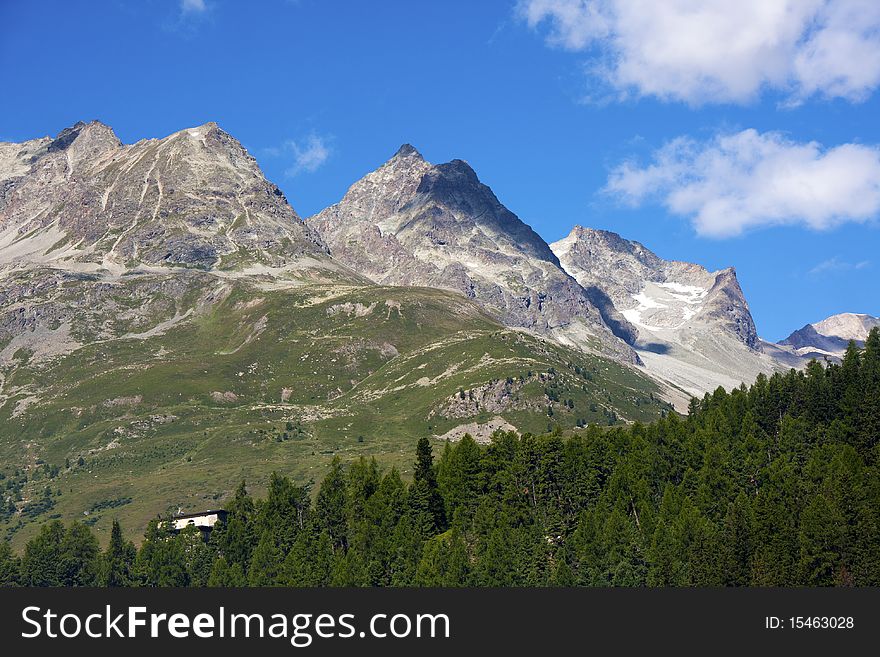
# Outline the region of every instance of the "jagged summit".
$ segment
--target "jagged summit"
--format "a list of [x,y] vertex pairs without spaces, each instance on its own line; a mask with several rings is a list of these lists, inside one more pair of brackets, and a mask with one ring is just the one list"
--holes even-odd
[[[445,181],[452,185],[481,185],[478,177],[475,171],[465,160],[458,159],[454,159],[446,163],[439,164],[434,167],[435,179]],[[425,191],[430,190],[426,186]]]
[[421,154],[412,144],[408,143],[403,143],[400,147],[396,152],[393,157],[405,157],[414,156],[419,158],[423,158]]
[[71,171],[83,160],[99,158],[106,153],[114,151],[123,145],[109,126],[97,120],[88,122],[80,121],[62,130],[54,137],[48,136],[19,143],[11,142],[0,143],[0,181],[24,175],[39,161],[46,156],[56,153],[65,153]]
[[0,254],[0,263],[43,263],[62,268],[118,274],[137,267],[184,267],[200,269],[244,269],[255,266],[286,267],[305,256],[327,261],[324,243],[302,222],[276,185],[266,180],[255,160],[234,137],[212,122],[179,131],[163,139],[147,139],[124,146],[108,125],[94,121],[79,122],[51,138],[0,146]]
[[594,296],[609,299],[607,323],[612,324],[618,311],[635,330],[634,343],[642,359],[655,375],[692,394],[700,394],[722,383],[729,387],[754,379],[758,372],[771,371],[777,366],[765,355],[746,301],[733,267],[712,272],[697,264],[664,260],[638,242],[625,239],[614,232],[576,226],[569,235],[551,245],[565,270]]
[[880,324],[880,318],[861,313],[840,313],[829,317],[813,325],[820,334],[828,336],[836,336],[844,339],[864,342],[872,329]]
[[[611,298],[617,308],[635,324],[642,327],[644,331],[685,329],[700,313],[712,311],[713,318],[720,321],[748,347],[756,348],[757,335],[733,267],[711,272],[694,263],[664,260],[638,242],[625,239],[613,232],[576,226],[569,235],[551,245],[565,269],[587,288],[598,287]],[[682,299],[653,299],[649,285],[671,290]],[[724,296],[725,303],[712,303],[714,295]],[[725,317],[715,306],[724,306]]]
[[122,144],[111,127],[97,120],[87,122],[80,121],[70,127],[64,129],[46,145],[46,152],[50,153],[67,149],[78,143],[82,149],[83,144],[96,148],[106,149],[111,148],[118,148]]
[[382,284],[419,285],[455,290],[479,301],[507,324],[550,334],[567,334],[570,341],[585,345],[591,340],[613,353],[635,361],[630,349],[612,334],[592,300],[559,266],[558,259],[544,240],[530,227],[505,207],[466,161],[458,159],[436,166],[419,157],[396,157],[353,184],[340,202],[305,220],[326,240],[332,255],[356,271]]

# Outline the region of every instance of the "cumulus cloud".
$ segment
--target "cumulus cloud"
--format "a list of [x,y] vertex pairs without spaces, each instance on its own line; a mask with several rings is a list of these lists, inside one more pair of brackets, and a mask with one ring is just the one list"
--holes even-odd
[[670,213],[690,219],[699,235],[719,238],[737,235],[747,230],[774,225],[804,225],[817,230],[828,229],[847,222],[867,222],[880,214],[880,147],[848,143],[826,149],[816,142],[798,143],[777,132],[762,133],[749,129],[736,133],[718,135],[706,142],[684,137],[677,138],[654,152],[649,163],[624,162],[611,171],[605,190],[631,205],[640,205],[650,200],[659,201]]
[[871,263],[868,259],[856,262],[843,261],[839,257],[835,256],[819,263],[808,271],[810,274],[816,276],[829,273],[854,270],[862,270],[868,268]]
[[783,92],[791,105],[814,95],[858,101],[867,97],[880,83],[880,1],[868,0],[685,0],[519,0],[516,13],[533,29],[544,29],[548,44],[568,50],[589,52],[591,73],[618,95],[652,96],[696,104],[711,102],[748,102],[768,88]]

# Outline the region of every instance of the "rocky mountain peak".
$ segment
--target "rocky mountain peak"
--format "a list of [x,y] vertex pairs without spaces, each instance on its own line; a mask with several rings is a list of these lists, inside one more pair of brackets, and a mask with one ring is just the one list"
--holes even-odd
[[570,254],[569,259],[576,258],[578,253],[582,257],[605,259],[612,258],[615,270],[623,267],[636,268],[640,277],[653,278],[657,270],[662,269],[662,260],[639,242],[625,239],[615,232],[576,225],[568,236],[551,245],[555,253],[561,258],[563,254]]
[[435,169],[439,174],[451,177],[456,177],[471,183],[478,183],[479,181],[476,173],[469,163],[461,159],[454,159],[449,162],[436,165]]
[[587,289],[598,288],[609,296],[620,311],[646,335],[660,331],[686,330],[700,321],[720,321],[748,348],[757,348],[758,340],[753,322],[733,267],[711,273],[698,264],[664,260],[638,242],[624,239],[616,233],[577,226],[568,236],[550,245],[566,270]]
[[28,236],[16,242],[15,250],[0,249],[0,264],[10,258],[20,262],[50,262],[56,267],[119,273],[140,266],[184,267],[202,269],[237,269],[255,266],[286,267],[304,255],[326,260],[326,248],[314,232],[304,225],[277,186],[266,180],[255,160],[234,137],[212,122],[175,133],[162,139],[145,139],[131,145],[123,145],[108,126],[96,121],[75,124],[50,141],[40,142],[28,169],[22,167],[19,153],[29,152],[34,142],[0,148],[0,165],[5,151],[14,155],[8,168],[17,175],[0,187],[0,232]]
[[99,121],[95,120],[88,123],[81,121],[68,128],[63,129],[46,147],[46,152],[52,152],[64,150],[70,148],[76,143],[80,149],[97,148],[118,148],[121,143],[111,128]]
[[198,126],[187,128],[178,132],[170,137],[176,136],[188,139],[201,144],[206,147],[212,146],[217,147],[233,148],[237,150],[245,150],[239,141],[229,133],[221,128],[216,122],[208,122]]
[[198,126],[179,131],[162,140],[151,140],[160,142],[165,141],[174,142],[174,148],[186,152],[188,157],[204,165],[204,158],[217,160],[222,166],[247,167],[254,171],[260,171],[255,159],[234,136],[224,130],[216,122],[209,122]]
[[756,328],[734,267],[728,267],[715,273],[715,282],[707,294],[706,317],[717,320],[722,328],[733,333],[745,345],[751,349],[760,350],[760,343]]
[[408,183],[417,184],[425,170],[430,166],[416,149],[409,144],[403,144],[385,163],[372,173],[376,175],[369,174],[360,180],[368,180],[376,177],[393,178],[399,183],[406,181]]
[[396,156],[352,185],[341,201],[305,221],[326,240],[332,255],[356,271],[382,284],[427,286],[455,290],[480,302],[507,324],[546,333],[565,332],[575,323],[585,324],[576,339],[585,344],[584,335],[589,334],[626,359],[635,360],[631,351],[612,334],[591,298],[559,266],[559,260],[543,239],[500,202],[466,161],[458,159],[436,166],[411,153]]
[[829,317],[813,325],[817,332],[823,335],[840,337],[844,339],[864,342],[872,329],[880,324],[880,319],[867,314],[853,313],[840,313]]
[[81,121],[63,130],[53,139],[47,143],[31,157],[31,163],[35,162],[45,155],[56,153],[64,153],[71,171],[81,162],[101,157],[120,148],[122,144],[111,128],[97,120],[88,122]]
[[880,326],[880,319],[867,314],[851,313],[841,313],[829,317],[816,323],[808,324],[794,332],[779,343],[791,347],[799,354],[810,357],[818,357],[829,356],[841,357],[845,351],[850,341],[854,341],[858,344],[863,344],[872,328]]
[[423,159],[421,154],[414,146],[409,143],[403,143],[391,159],[398,158],[414,157],[418,158]]
[[762,362],[761,345],[747,304],[733,268],[711,272],[696,264],[662,259],[638,242],[627,240],[612,232],[576,226],[569,235],[551,245],[564,268],[594,297],[611,301],[606,323],[613,326],[616,310],[635,330],[633,342],[646,366],[658,376],[691,393],[698,393],[723,372],[730,374],[732,384],[751,379],[760,371],[771,366]]

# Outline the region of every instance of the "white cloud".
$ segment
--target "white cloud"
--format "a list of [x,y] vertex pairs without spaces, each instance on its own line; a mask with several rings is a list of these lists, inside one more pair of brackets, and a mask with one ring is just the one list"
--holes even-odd
[[627,161],[612,170],[605,190],[631,205],[639,205],[650,199],[659,200],[671,213],[689,218],[699,234],[711,237],[729,237],[750,229],[774,225],[804,225],[817,230],[828,229],[846,222],[867,222],[880,214],[880,147],[848,143],[826,149],[816,142],[797,143],[776,132],[761,133],[751,129],[731,134],[723,134],[702,142],[685,137],[676,138],[655,152],[650,163],[644,166]]
[[872,263],[868,260],[864,260],[857,262],[852,262],[844,261],[835,256],[819,263],[808,271],[810,275],[818,275],[840,271],[861,270],[868,268]]
[[207,8],[205,0],[181,0],[180,4],[182,14],[196,14],[205,12]]
[[617,95],[633,94],[698,104],[710,102],[749,102],[768,87],[783,92],[792,104],[814,95],[845,98],[854,102],[866,98],[880,83],[880,3],[875,0],[577,0],[520,0],[516,12],[533,28],[547,24],[546,39],[549,44],[573,51],[588,51],[592,57],[591,72]]
[[312,134],[301,140],[287,140],[279,147],[271,147],[263,149],[264,154],[271,157],[290,157],[293,161],[285,171],[286,176],[293,177],[303,173],[311,173],[315,171],[326,162],[332,153],[327,138]]

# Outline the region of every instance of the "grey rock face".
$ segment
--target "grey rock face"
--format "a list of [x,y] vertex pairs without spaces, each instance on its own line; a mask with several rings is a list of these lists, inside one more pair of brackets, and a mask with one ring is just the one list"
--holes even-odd
[[851,340],[861,347],[873,327],[880,327],[880,319],[866,314],[842,313],[813,324],[808,324],[794,332],[779,343],[791,347],[798,353],[804,356],[813,357],[831,356],[842,357]]
[[[305,220],[327,242],[333,257],[380,284],[417,285],[454,290],[480,302],[506,324],[576,342],[588,333],[602,348],[626,360],[634,360],[633,354],[622,341],[613,335],[600,310],[601,302],[592,298],[560,268],[558,259],[543,239],[502,204],[487,186],[482,184],[471,167],[461,159],[438,165],[429,164],[411,145],[404,145],[388,162],[352,185],[340,202]],[[630,338],[625,321],[619,318],[624,330],[619,334]]]
[[759,340],[754,322],[733,267],[719,271],[716,275],[714,284],[708,294],[703,316],[708,320],[714,320],[725,330],[737,336],[741,342],[751,349],[759,351]]
[[733,268],[710,272],[697,264],[663,260],[638,242],[626,240],[615,233],[576,226],[567,237],[551,245],[566,270],[587,290],[597,290],[605,294],[619,311],[645,334],[653,329],[664,332],[721,331],[733,336],[750,349],[758,349],[759,341],[752,317]]
[[58,136],[16,144],[0,144],[0,264],[18,261],[47,263],[83,271],[104,270],[118,274],[141,265],[227,270],[257,265],[281,267],[302,256],[326,260],[326,248],[314,232],[304,225],[278,188],[264,178],[256,162],[236,140],[213,123],[181,131],[163,139],[144,140],[132,145],[122,145],[108,125],[81,122],[62,131]]
[[753,381],[757,374],[791,366],[764,352],[766,347],[759,339],[745,298],[732,268],[711,272],[696,264],[662,259],[639,243],[627,240],[614,233],[576,226],[567,237],[550,245],[563,267],[591,294],[605,296],[613,305],[605,321],[613,324],[618,313],[634,331],[634,346],[650,374],[681,392],[681,397],[672,396],[673,401],[683,410],[689,395],[701,395],[721,385],[729,388]]
[[360,284],[366,281],[332,260],[320,238],[301,221],[277,187],[265,179],[255,161],[235,139],[211,123],[166,137],[123,146],[108,125],[80,122],[57,135],[18,144],[0,143],[0,403],[8,394],[10,375],[23,362],[38,363],[73,351],[86,344],[118,339],[142,339],[190,319],[228,295],[235,277],[284,286],[306,282]]

